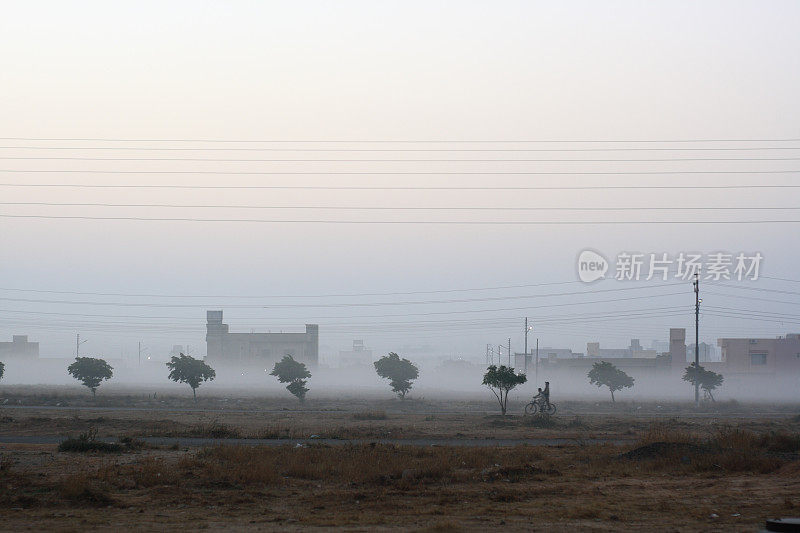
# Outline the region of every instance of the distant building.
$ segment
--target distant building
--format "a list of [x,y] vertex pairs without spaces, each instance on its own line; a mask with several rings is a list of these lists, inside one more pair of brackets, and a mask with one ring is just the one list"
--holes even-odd
[[368,365],[372,364],[373,351],[365,348],[363,340],[353,340],[352,350],[345,350],[339,351],[339,359],[338,363],[340,367],[347,366],[351,366]]
[[658,355],[655,349],[645,350],[641,345],[639,339],[631,339],[631,343],[629,347],[625,348],[611,349],[600,349],[600,342],[593,342],[587,343],[587,347],[586,356],[592,358],[654,358]]
[[39,358],[39,342],[28,342],[28,335],[12,335],[12,342],[0,342],[0,361],[6,361],[10,359],[21,360],[33,360]]
[[[569,348],[540,347],[538,350],[538,358],[540,363],[546,360],[571,359],[584,357],[583,353],[574,352]],[[530,354],[518,353],[514,353],[514,369],[526,371],[531,368],[536,364],[537,355],[535,350]]]
[[241,367],[262,367],[267,368],[287,355],[291,355],[294,359],[314,368],[318,365],[319,353],[318,324],[306,324],[305,333],[230,333],[228,324],[223,323],[223,310],[207,311],[207,360],[213,363]]
[[669,351],[670,345],[669,341],[652,340],[651,342],[650,349],[654,350],[658,353],[665,353]]
[[[699,358],[700,362],[713,362],[718,361],[716,354],[716,347],[710,344],[703,342],[699,343]],[[693,362],[695,357],[695,344],[693,343],[687,346],[687,358],[688,362]]]
[[756,338],[745,338],[741,339],[727,338],[718,339],[718,345],[721,350],[721,361],[713,369],[719,368],[724,372],[731,374],[745,373],[751,375],[795,375],[800,374],[800,334],[788,334],[784,337],[762,339]]

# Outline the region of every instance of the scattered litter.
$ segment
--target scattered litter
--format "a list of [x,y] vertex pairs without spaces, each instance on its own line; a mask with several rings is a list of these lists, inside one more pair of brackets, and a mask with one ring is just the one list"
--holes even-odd
[[321,438],[320,435],[314,434],[309,437],[311,439],[317,439]]
[[739,517],[742,515],[739,513],[734,513],[730,516],[735,517]]
[[715,513],[711,513],[710,518],[715,519],[719,517],[719,515]]

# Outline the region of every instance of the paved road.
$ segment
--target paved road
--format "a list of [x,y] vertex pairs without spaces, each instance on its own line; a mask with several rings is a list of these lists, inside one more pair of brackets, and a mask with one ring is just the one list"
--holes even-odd
[[[54,410],[77,411],[142,412],[208,413],[238,413],[259,414],[282,413],[345,413],[354,411],[346,409],[298,409],[278,408],[274,409],[212,408],[174,407],[167,406],[141,407],[106,406],[65,406],[43,405],[0,405],[0,412],[5,409],[24,410]],[[713,412],[694,412],[691,408],[681,412],[671,411],[635,411],[621,410],[617,412],[611,411],[587,411],[579,410],[575,411],[565,410],[559,414],[569,416],[612,416],[616,417],[625,416],[647,418],[672,418],[685,416],[695,418],[761,418],[780,419],[796,416],[796,412],[776,411],[759,411],[756,406],[752,411],[727,413]],[[497,410],[489,410],[471,409],[467,411],[454,409],[434,410],[428,409],[393,410],[381,409],[392,415],[406,414],[427,415],[495,415],[499,414]],[[521,413],[508,412],[512,415]]]
[[[138,439],[152,445],[168,446],[175,444],[191,447],[221,445],[236,445],[289,446],[320,444],[330,445],[367,444],[372,443],[417,446],[456,446],[479,447],[496,447],[521,445],[542,446],[577,445],[582,443],[593,444],[626,444],[634,441],[617,439],[578,439],[556,438],[522,439],[439,439],[433,438],[411,439],[330,439],[326,438],[292,439],[253,439],[233,438],[221,439],[188,437],[184,438],[166,437],[142,437]],[[64,440],[65,436],[30,436],[0,435],[0,444],[28,444],[51,445],[58,444]],[[100,440],[111,443],[118,440],[111,438],[101,438]]]

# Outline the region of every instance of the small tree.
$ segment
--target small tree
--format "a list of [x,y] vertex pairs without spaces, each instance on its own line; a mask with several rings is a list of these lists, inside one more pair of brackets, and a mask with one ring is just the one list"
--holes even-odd
[[179,356],[172,356],[170,360],[166,365],[170,371],[168,377],[174,381],[188,384],[192,389],[194,401],[196,402],[196,390],[202,382],[215,380],[216,375],[215,370],[203,361],[184,354],[180,352]]
[[390,380],[391,389],[403,400],[407,392],[411,390],[413,380],[417,379],[419,374],[418,367],[408,359],[400,358],[397,353],[391,352],[386,356],[382,356],[379,360],[374,362],[374,366],[377,373],[381,378]]
[[110,379],[113,375],[113,368],[103,359],[88,357],[76,357],[76,360],[68,366],[68,373],[78,380],[84,385],[90,389],[94,397],[98,388],[102,381]]
[[4,363],[2,362],[0,362],[0,378],[1,380],[4,374]]
[[513,368],[502,365],[498,367],[494,365],[488,367],[483,379],[482,384],[487,386],[493,393],[499,402],[503,417],[507,410],[508,393],[518,385],[525,383],[527,379],[525,374],[516,374]]
[[706,369],[702,366],[696,367],[693,361],[685,370],[682,380],[689,382],[694,386],[696,381],[699,383],[699,387],[703,389],[706,395],[714,402],[713,391],[722,385],[724,378],[721,374]]
[[623,388],[629,388],[633,386],[634,382],[634,378],[628,375],[623,371],[619,369],[609,362],[601,361],[593,364],[593,368],[587,374],[591,384],[597,385],[598,387],[607,386],[611,392],[612,402],[615,402],[614,392]]
[[309,389],[305,387],[307,379],[311,377],[311,373],[307,369],[305,364],[297,361],[290,355],[285,355],[281,361],[275,363],[273,370],[270,374],[277,377],[281,383],[288,383],[286,389],[292,394],[298,398],[301,403],[305,401],[305,396]]

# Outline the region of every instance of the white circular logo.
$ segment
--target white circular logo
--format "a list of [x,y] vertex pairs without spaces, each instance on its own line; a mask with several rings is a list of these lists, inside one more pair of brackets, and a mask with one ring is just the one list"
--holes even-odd
[[579,254],[577,267],[580,280],[587,283],[595,281],[603,278],[608,269],[609,264],[605,257],[594,251],[590,250],[584,250]]

